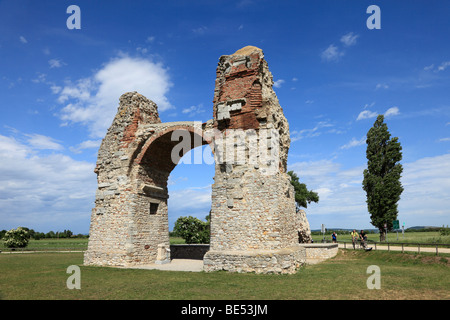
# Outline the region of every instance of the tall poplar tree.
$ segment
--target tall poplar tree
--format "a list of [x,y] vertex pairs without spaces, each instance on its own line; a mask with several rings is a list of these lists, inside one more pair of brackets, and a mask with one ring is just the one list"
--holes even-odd
[[364,171],[363,188],[366,192],[367,196],[367,205],[371,220],[371,224],[378,228],[380,232],[380,241],[384,241],[386,232],[392,229],[393,225],[393,220],[397,220],[398,208],[397,204],[400,199],[403,188],[400,180],[403,169],[400,163],[402,156],[401,152],[402,148],[397,137],[392,138],[384,121],[384,115],[379,115],[373,126],[368,132],[366,141],[367,145],[366,156],[368,161],[367,167]]

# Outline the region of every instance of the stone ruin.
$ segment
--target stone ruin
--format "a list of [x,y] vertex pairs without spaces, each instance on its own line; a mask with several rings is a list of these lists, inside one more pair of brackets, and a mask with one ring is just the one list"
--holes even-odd
[[290,143],[289,126],[273,88],[273,79],[261,49],[249,46],[241,49],[234,54],[221,56],[218,64],[213,103],[213,119],[205,123],[189,122],[161,122],[156,104],[138,93],[132,92],[122,95],[116,116],[100,147],[95,171],[98,177],[98,188],[96,192],[95,207],[92,211],[89,243],[84,258],[84,265],[116,266],[129,267],[149,264],[170,262],[168,210],[168,177],[182,156],[192,148],[207,144],[211,147],[215,162],[215,174],[212,189],[210,250],[203,256],[204,271],[226,270],[240,272],[255,272],[294,273],[306,260],[306,250],[298,241],[310,242],[310,230],[304,211],[296,212],[294,193],[286,167]]

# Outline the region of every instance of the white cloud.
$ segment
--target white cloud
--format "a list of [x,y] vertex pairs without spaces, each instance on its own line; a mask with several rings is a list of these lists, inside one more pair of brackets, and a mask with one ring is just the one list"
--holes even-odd
[[108,62],[97,72],[93,76],[79,80],[75,83],[67,83],[59,93],[58,102],[66,104],[61,113],[61,119],[68,123],[80,123],[87,126],[90,131],[92,137],[103,137],[111,123],[116,113],[120,96],[127,92],[136,91],[158,104],[159,111],[164,111],[173,108],[166,95],[172,85],[167,70],[160,64],[146,59],[123,56]]
[[148,53],[148,49],[147,48],[137,47],[136,50],[137,51],[144,55]]
[[194,187],[175,191],[171,192],[170,196],[170,200],[169,204],[172,210],[175,212],[183,211],[184,208],[194,209],[198,208],[209,207],[210,209],[211,203],[211,185],[203,187]]
[[65,148],[54,139],[50,137],[38,134],[26,134],[24,135],[28,137],[27,141],[32,148],[36,149],[49,150],[61,150]]
[[282,79],[278,79],[280,80],[275,81],[273,85],[273,86],[277,88],[281,88],[282,84],[286,81]]
[[[313,190],[319,194],[319,202],[309,204],[306,210],[308,219],[312,228],[318,228],[322,222],[328,227],[349,227],[364,226],[368,225],[369,216],[366,212],[365,195],[362,186],[363,173],[364,167],[356,167],[351,169],[343,170],[342,165],[332,160],[318,160],[320,161],[302,162],[298,162],[288,166],[288,170],[294,170],[297,174],[301,182],[306,184],[308,190]],[[359,216],[354,219],[353,216]]]
[[293,170],[298,173],[299,178],[300,176],[300,181],[306,183],[309,188],[313,188],[317,189],[323,187],[322,183],[325,182],[321,179],[325,176],[332,175],[339,171],[341,165],[330,160],[317,160],[319,161],[299,162],[289,165],[289,170]]
[[[322,222],[329,227],[365,228],[371,227],[369,215],[366,204],[366,194],[362,188],[363,172],[366,166],[357,166],[347,169],[342,169],[342,165],[332,160],[320,160],[308,162],[298,162],[288,166],[288,170],[294,170],[302,182],[306,184],[308,189],[319,193],[319,204],[311,203],[306,210],[309,222],[312,228],[318,228]],[[403,163],[403,172],[401,180],[404,189],[399,202],[399,219],[406,222],[407,226],[422,225],[437,225],[448,224],[448,209],[450,205],[450,153],[438,156],[422,158],[411,162]]]
[[23,36],[20,36],[19,38],[20,42],[24,44],[28,43],[27,39]]
[[339,148],[341,149],[348,149],[362,145],[364,145],[366,142],[366,137],[362,137],[362,138],[358,140],[354,138],[351,139],[351,141],[344,145]]
[[62,89],[62,87],[54,85],[50,85],[52,86],[50,88],[53,94],[58,94]]
[[361,112],[360,112],[356,120],[358,121],[359,120],[368,119],[372,118],[377,117],[378,114],[376,112],[368,111],[370,110],[365,110]]
[[376,90],[381,89],[388,89],[389,87],[389,85],[382,83],[378,83],[376,86]]
[[413,162],[404,164],[404,170],[402,178],[402,182],[404,189],[399,205],[399,211],[401,216],[403,216],[409,226],[418,225],[433,225],[440,226],[448,221],[448,209],[450,205],[450,154],[446,154],[438,156],[423,158]]
[[187,177],[176,177],[174,178],[171,173],[168,179],[168,186],[173,186],[180,182],[184,182],[189,180],[188,179]]
[[448,138],[442,138],[438,140],[441,142],[445,142],[450,141],[450,138],[446,137]]
[[399,108],[397,107],[392,107],[390,108],[386,111],[384,115],[386,118],[389,117],[395,116],[399,114],[400,112],[399,113]]
[[59,68],[66,64],[60,60],[56,59],[50,59],[48,62],[50,66],[50,68]]
[[94,200],[96,185],[96,176],[93,170],[96,164],[75,160],[62,154],[52,154],[48,156],[36,155],[32,148],[14,138],[0,135],[0,220],[4,229],[15,228],[19,226],[25,226],[40,231],[71,229],[75,232],[88,232],[90,212]]
[[46,83],[47,79],[46,81],[46,77],[47,75],[46,74],[38,73],[38,74],[37,78],[33,79],[30,80],[34,83]]
[[91,78],[82,79],[78,80],[76,85],[69,84],[65,86],[62,90],[58,90],[59,86],[51,86],[52,93],[58,91],[60,94],[58,98],[58,102],[63,103],[70,99],[74,99],[83,102],[88,101],[91,97],[91,91],[93,86],[93,82]]
[[295,130],[294,130],[290,133],[291,137],[291,141],[294,142],[300,140],[304,138],[308,138],[320,136],[323,132],[320,129],[326,128],[333,127],[333,124],[331,124],[326,121],[319,121],[314,128],[308,129],[303,129],[299,131]]
[[365,104],[364,109],[367,109],[373,107],[375,104],[375,102],[370,103],[372,104]]
[[168,203],[168,208],[169,212],[173,212],[171,216],[169,213],[169,222],[170,228],[171,228],[179,216],[192,216],[202,220],[209,214],[211,207],[211,184],[204,187],[194,187],[183,189],[173,191],[169,190],[170,196]]
[[443,71],[448,67],[450,66],[450,61],[445,61],[447,62],[443,62],[437,69],[437,71]]
[[154,42],[155,38],[155,36],[151,36],[147,37],[146,41],[147,43],[151,43]]
[[337,47],[332,44],[327,48],[321,54],[322,59],[326,61],[335,61],[339,60],[340,57],[344,55],[344,52],[340,51]]
[[205,112],[204,107],[203,109],[203,104],[200,104],[196,106],[195,105],[187,108],[184,108],[182,111],[183,114],[186,114],[193,115]]
[[100,145],[102,141],[101,139],[99,140],[88,140],[84,141],[76,146],[77,147],[69,147],[70,151],[71,151],[75,153],[81,153],[82,151],[82,150],[95,148],[99,148]]
[[[360,120],[374,118],[378,116],[378,114],[377,112],[373,112],[368,110],[363,110],[365,111],[360,112],[356,120],[358,121]],[[394,107],[389,108],[384,114],[384,115],[386,118],[398,115],[400,114],[399,108],[394,106]],[[367,104],[365,107],[366,108]]]
[[30,147],[20,143],[15,139],[11,137],[7,137],[2,135],[0,135],[0,155],[2,155],[2,159],[6,158],[11,159],[16,158],[14,157],[20,158],[24,158],[31,152],[31,148]]
[[450,68],[450,61],[444,61],[437,67],[436,68],[434,64],[432,64],[431,65],[424,67],[425,72],[426,71],[434,71],[436,73],[446,70],[449,66]]
[[349,33],[341,37],[340,41],[346,46],[351,46],[355,45],[359,36],[359,35],[354,34],[353,32],[349,32]]

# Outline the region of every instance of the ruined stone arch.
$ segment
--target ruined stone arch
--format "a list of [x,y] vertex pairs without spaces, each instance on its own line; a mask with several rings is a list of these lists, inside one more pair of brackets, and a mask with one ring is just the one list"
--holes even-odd
[[[192,148],[209,143],[215,156],[215,172],[211,203],[211,238],[210,249],[204,257],[204,271],[224,270],[235,271],[293,273],[305,260],[305,249],[298,244],[298,216],[295,209],[294,191],[286,172],[287,158],[290,143],[288,123],[273,89],[273,80],[262,51],[255,47],[246,47],[231,55],[222,56],[219,60],[213,103],[213,119],[202,124],[191,122],[176,122],[162,123],[159,117],[156,104],[136,92],[127,93],[121,96],[117,114],[100,147],[96,169],[98,184],[94,209],[91,216],[90,237],[84,261],[88,265],[108,265],[129,266],[150,264],[162,258],[158,255],[158,245],[168,245],[167,179],[178,161],[173,161],[170,156],[179,141],[172,141],[171,137],[178,129],[188,132],[193,141]],[[245,139],[230,143],[231,147],[225,147],[218,142],[238,131],[245,132]],[[235,161],[234,147],[241,146],[240,161]]]
[[[129,179],[133,182],[136,192],[136,212],[135,214],[139,221],[138,228],[141,227],[138,231],[141,235],[139,239],[140,246],[151,253],[146,254],[146,258],[154,260],[157,259],[157,247],[162,245],[165,248],[169,248],[169,195],[167,183],[170,175],[174,168],[178,165],[178,161],[188,152],[197,147],[208,144],[208,141],[203,139],[202,128],[190,123],[171,123],[170,126],[157,130],[147,139],[142,148],[135,158],[131,163],[129,174]],[[173,152],[180,143],[187,147],[180,149],[180,153],[175,155],[179,158],[174,158]],[[180,140],[172,140],[177,132],[181,133]],[[190,144],[186,143],[186,138]]]

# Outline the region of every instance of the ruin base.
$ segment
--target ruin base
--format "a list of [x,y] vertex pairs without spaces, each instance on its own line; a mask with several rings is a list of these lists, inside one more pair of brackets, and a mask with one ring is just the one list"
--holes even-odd
[[223,270],[231,272],[244,272],[267,273],[272,273],[291,274],[296,272],[298,268],[304,264],[306,260],[306,253],[305,248],[298,246],[291,247],[277,250],[259,250],[237,251],[210,251],[205,254],[204,259],[204,271],[218,271]]

